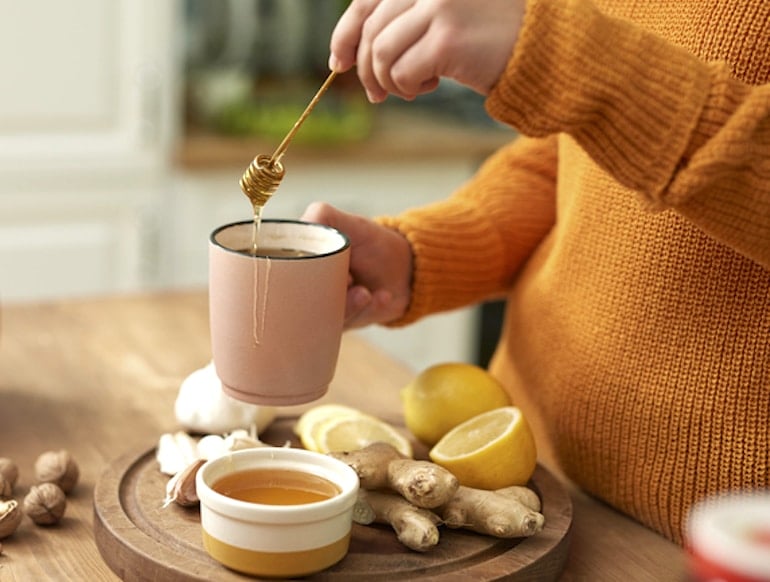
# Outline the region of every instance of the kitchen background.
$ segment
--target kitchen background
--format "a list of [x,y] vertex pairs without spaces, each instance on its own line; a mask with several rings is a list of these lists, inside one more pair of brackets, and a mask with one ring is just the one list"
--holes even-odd
[[[207,236],[213,228],[225,222],[250,218],[250,207],[237,182],[254,155],[272,152],[325,78],[329,35],[346,1],[333,0],[0,0],[0,67],[0,304],[162,290],[205,288],[207,277]],[[339,77],[300,131],[284,159],[288,174],[265,210],[265,217],[297,217],[312,200],[325,200],[346,210],[371,216],[398,211],[445,197],[475,171],[482,159],[514,135],[486,118],[481,97],[447,82],[435,93],[407,104],[394,99],[375,107],[366,102],[353,73]],[[416,370],[444,360],[486,361],[495,338],[499,304],[433,316],[405,329],[370,328],[360,332]]]

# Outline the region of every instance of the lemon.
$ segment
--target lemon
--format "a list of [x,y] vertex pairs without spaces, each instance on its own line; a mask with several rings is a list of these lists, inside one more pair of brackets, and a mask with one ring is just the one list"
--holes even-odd
[[531,478],[536,466],[537,455],[534,437],[530,427],[520,410],[513,406],[507,406],[481,414],[459,425],[446,434],[429,452],[430,459],[435,463],[444,467],[457,477],[461,485],[483,489],[494,490],[513,485],[524,485]]
[[401,395],[405,424],[417,439],[429,446],[436,444],[448,431],[463,422],[483,412],[509,405],[510,401],[506,391],[498,381],[485,370],[472,364],[451,362],[431,366],[416,376],[412,382],[402,389]]
[[322,404],[309,409],[299,417],[293,428],[295,434],[299,437],[302,444],[305,449],[318,452],[318,448],[313,437],[313,433],[319,425],[331,418],[338,418],[363,415],[362,411],[351,407],[339,404]]
[[330,418],[316,426],[312,436],[318,452],[324,453],[348,451],[361,449],[375,442],[383,442],[391,444],[402,454],[408,457],[414,456],[410,441],[390,424],[375,417],[365,414],[351,416],[340,416]]

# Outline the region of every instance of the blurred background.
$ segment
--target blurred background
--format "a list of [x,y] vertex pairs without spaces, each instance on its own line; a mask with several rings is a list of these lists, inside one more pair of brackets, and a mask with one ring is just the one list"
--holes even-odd
[[[237,185],[242,173],[256,154],[272,152],[326,77],[329,35],[347,2],[337,0],[0,0],[0,87],[0,301],[5,304],[171,289],[206,289],[208,232],[222,223],[251,218],[251,207]],[[286,178],[264,210],[265,217],[296,218],[312,200],[325,200],[345,210],[371,216],[388,214],[443,198],[467,179],[489,153],[513,137],[512,131],[495,125],[484,113],[482,97],[451,83],[443,83],[437,92],[408,103],[392,99],[379,106],[369,105],[353,73],[339,77],[300,131],[284,159]],[[498,304],[434,316],[406,329],[369,328],[362,333],[416,370],[449,359],[485,363],[495,339]]]

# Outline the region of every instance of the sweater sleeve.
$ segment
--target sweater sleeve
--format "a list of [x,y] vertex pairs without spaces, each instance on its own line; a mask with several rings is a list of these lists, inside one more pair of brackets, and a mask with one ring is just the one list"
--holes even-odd
[[588,0],[530,0],[516,48],[505,73],[486,101],[489,114],[532,137],[568,133],[599,166],[628,188],[638,193],[651,210],[674,209],[709,235],[770,269],[770,85],[739,82],[725,63],[705,63],[690,52],[632,24],[600,13]]
[[390,325],[404,325],[427,315],[478,302],[502,293],[509,286],[520,267],[552,227],[555,213],[555,196],[557,140],[552,137],[545,139],[519,138],[490,157],[473,177],[446,200],[408,211],[396,217],[380,217],[377,221],[401,232],[410,242],[415,257],[410,305],[406,314]]

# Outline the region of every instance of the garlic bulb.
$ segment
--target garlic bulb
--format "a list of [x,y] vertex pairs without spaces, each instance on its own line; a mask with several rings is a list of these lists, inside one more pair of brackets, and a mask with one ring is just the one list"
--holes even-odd
[[188,431],[207,434],[226,433],[239,429],[248,429],[256,425],[257,434],[261,434],[277,416],[276,408],[245,403],[231,397],[223,391],[213,363],[193,372],[182,382],[175,404],[175,415],[178,422]]

